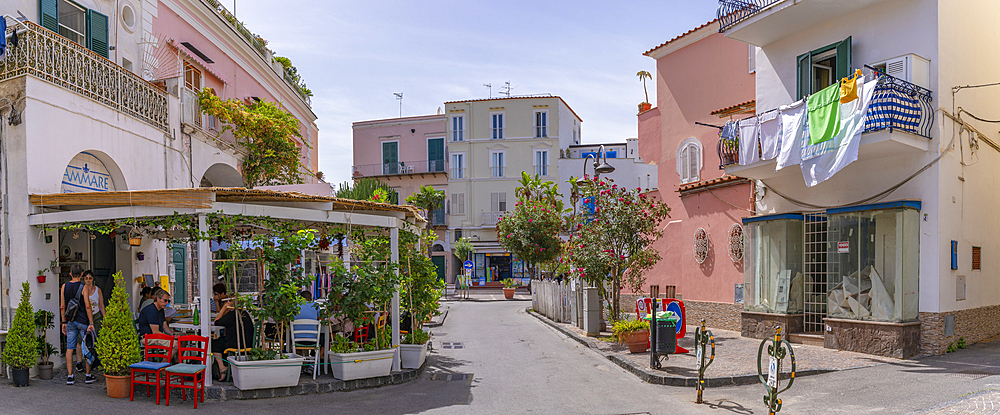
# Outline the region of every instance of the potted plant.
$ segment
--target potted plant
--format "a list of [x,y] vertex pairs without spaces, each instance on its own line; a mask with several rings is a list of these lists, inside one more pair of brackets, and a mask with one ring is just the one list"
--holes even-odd
[[639,79],[643,84],[644,91],[645,97],[645,101],[639,104],[639,113],[649,110],[651,107],[648,97],[648,93],[646,89],[646,80],[649,79],[651,80],[653,78],[649,72],[643,70],[636,73]]
[[613,324],[613,334],[619,343],[626,343],[631,353],[639,353],[644,352],[648,349],[649,343],[649,322],[640,320],[619,320]]
[[34,320],[37,337],[37,348],[40,359],[37,365],[39,378],[45,380],[52,379],[52,374],[53,364],[49,359],[51,355],[59,352],[52,344],[47,341],[47,330],[54,327],[54,320],[55,314],[46,310],[39,309],[34,315]]
[[[426,358],[428,347],[429,334],[421,329],[423,323],[438,312],[440,306],[441,290],[445,283],[437,277],[436,268],[430,258],[419,252],[416,248],[417,244],[406,243],[417,239],[414,234],[405,234],[403,238],[406,249],[401,253],[402,259],[400,263],[405,267],[403,274],[405,283],[401,285],[401,296],[408,301],[407,307],[410,317],[408,333],[404,337],[399,347],[401,364],[402,368],[414,369],[422,366]],[[420,246],[430,246],[437,237],[433,232],[426,231],[421,234]],[[405,323],[400,327],[406,327]]]
[[507,279],[503,280],[503,291],[505,299],[513,299],[516,289],[517,284],[512,277]]
[[400,345],[400,359],[402,368],[411,369],[415,369],[420,367],[424,364],[427,354],[430,334],[419,328],[415,328],[405,335]]
[[45,283],[47,279],[47,277],[46,273],[47,273],[49,269],[47,268],[43,268],[45,269],[40,269],[37,271],[36,278],[39,284],[40,283]]
[[11,327],[6,336],[6,343],[2,355],[4,362],[12,368],[12,379],[15,387],[28,386],[29,368],[37,362],[37,340],[34,334],[33,313],[30,301],[30,290],[28,282],[22,283],[21,298],[16,310],[15,317]]
[[368,342],[360,344],[351,342],[342,336],[335,337],[332,341],[328,355],[334,379],[346,380],[358,379],[390,375],[396,352],[390,343],[390,334],[386,327],[379,328],[375,314],[369,311],[369,303],[377,310],[385,310],[391,300],[394,288],[398,285],[398,277],[396,273],[396,264],[387,262],[377,263],[370,261],[353,267],[353,272],[334,276],[331,293],[341,293],[337,302],[340,318],[352,321],[356,330],[374,323],[375,333]]
[[137,363],[142,360],[140,346],[136,329],[132,317],[132,312],[128,302],[128,295],[122,272],[118,271],[113,276],[115,283],[110,300],[105,310],[106,314],[103,319],[101,332],[96,345],[97,352],[101,359],[107,386],[107,393],[110,398],[125,398],[129,396],[130,374],[130,365]]
[[[275,243],[273,236],[268,236],[262,240],[261,257],[268,273],[259,303],[255,305],[248,296],[237,297],[235,313],[245,308],[259,321],[271,320],[277,324],[280,343],[277,348],[269,348],[256,345],[250,352],[228,357],[235,387],[243,390],[294,386],[298,384],[300,371],[304,358],[294,353],[280,353],[285,349],[284,340],[285,327],[298,313],[304,299],[298,295],[299,288],[305,286],[307,282],[303,272],[302,261],[296,261],[302,250],[314,248],[316,235],[310,230],[303,230],[280,237],[280,243]],[[235,250],[231,253],[235,262],[241,252]],[[233,277],[233,291],[237,293]]]

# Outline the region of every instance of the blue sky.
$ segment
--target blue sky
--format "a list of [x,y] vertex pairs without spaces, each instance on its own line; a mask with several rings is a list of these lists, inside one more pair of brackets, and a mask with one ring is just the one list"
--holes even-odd
[[[375,1],[237,0],[236,16],[267,41],[276,54],[290,58],[313,93],[313,107],[320,130],[319,164],[328,181],[335,184],[349,180],[352,163],[352,122],[397,117],[400,109],[393,93],[404,93],[402,116],[434,114],[447,101],[486,98],[490,92],[483,84],[492,84],[494,97],[504,81],[510,81],[514,95],[545,93],[561,96],[581,117],[583,143],[622,141],[636,135],[636,105],[644,100],[642,86],[635,74],[641,69],[655,74],[655,61],[641,53],[714,18],[718,2],[714,0],[668,0],[645,2],[579,1],[519,1],[497,2],[457,1]],[[656,84],[647,82],[652,102]],[[228,8],[234,0],[222,0]]]

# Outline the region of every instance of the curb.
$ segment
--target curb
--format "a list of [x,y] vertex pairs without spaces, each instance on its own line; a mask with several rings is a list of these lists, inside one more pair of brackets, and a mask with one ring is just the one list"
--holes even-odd
[[[699,378],[659,374],[648,370],[639,366],[634,363],[615,354],[606,353],[596,347],[592,340],[565,329],[530,308],[526,308],[526,312],[574,340],[586,346],[638,377],[643,381],[652,384],[674,386],[695,387]],[[761,383],[757,374],[753,374],[715,377],[705,378],[706,386],[716,387],[721,386],[737,386]],[[797,377],[833,372],[833,369],[809,369],[795,372]],[[781,379],[788,379],[787,373],[781,373]]]
[[431,321],[423,324],[424,327],[438,327],[442,326],[450,310],[450,307],[446,307],[443,313],[440,315],[440,319]]
[[417,369],[406,369],[384,376],[346,381],[331,378],[315,379],[317,380],[300,378],[299,384],[295,386],[267,389],[241,390],[230,384],[223,386],[210,386],[205,388],[205,400],[218,401],[273,398],[335,392],[343,392],[369,388],[400,384],[419,378],[422,374],[426,365],[426,360],[424,365]]

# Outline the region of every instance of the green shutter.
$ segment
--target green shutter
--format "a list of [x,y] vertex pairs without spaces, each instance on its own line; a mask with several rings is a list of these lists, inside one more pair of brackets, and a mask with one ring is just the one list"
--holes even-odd
[[172,262],[174,265],[174,272],[175,272],[173,285],[174,291],[174,303],[179,304],[187,304],[186,287],[186,251],[185,244],[173,244],[172,251]]
[[87,24],[87,48],[108,59],[108,45],[109,41],[108,20],[107,16],[93,10],[88,9],[86,14]]
[[444,139],[442,138],[428,139],[428,172],[444,172]]
[[40,25],[55,32],[58,32],[58,0],[39,0],[40,16]]
[[383,174],[399,174],[398,151],[398,142],[384,142],[382,146],[383,166]]
[[836,49],[837,49],[836,62],[836,79],[842,79],[851,76],[852,68],[852,50],[851,46],[852,40],[850,36],[843,41],[837,44]]
[[801,99],[811,94],[811,82],[812,78],[811,57],[811,52],[810,52],[797,56],[797,99]]

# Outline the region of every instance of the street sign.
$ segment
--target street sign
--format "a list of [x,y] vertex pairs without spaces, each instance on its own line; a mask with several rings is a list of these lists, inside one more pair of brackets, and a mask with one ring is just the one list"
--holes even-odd
[[769,359],[768,374],[767,381],[767,385],[773,388],[777,388],[777,365],[778,361],[773,355]]
[[463,265],[465,269],[473,269],[474,265],[472,261],[470,260],[466,260]]

